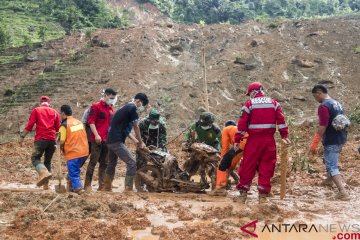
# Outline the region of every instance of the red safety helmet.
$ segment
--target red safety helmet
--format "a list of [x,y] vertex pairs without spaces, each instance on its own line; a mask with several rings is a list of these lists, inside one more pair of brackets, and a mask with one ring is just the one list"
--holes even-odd
[[252,91],[257,90],[263,90],[262,84],[258,82],[252,82],[254,83],[250,83],[248,86],[248,88],[246,94],[248,97]]
[[50,102],[50,98],[47,96],[41,96],[39,100],[41,102],[39,103],[46,102]]

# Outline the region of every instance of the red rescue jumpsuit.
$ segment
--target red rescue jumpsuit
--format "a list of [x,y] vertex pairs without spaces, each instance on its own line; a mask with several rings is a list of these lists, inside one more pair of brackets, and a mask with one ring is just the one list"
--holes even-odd
[[238,131],[235,137],[235,143],[239,143],[247,131],[249,135],[244,151],[243,157],[239,169],[240,182],[237,186],[237,189],[247,192],[250,188],[252,182],[257,170],[259,175],[258,180],[258,187],[259,193],[269,193],[271,189],[270,181],[274,174],[276,159],[276,145],[274,135],[277,127],[282,138],[288,138],[288,129],[279,103],[269,97],[264,96],[262,93],[257,93],[254,98],[246,102],[242,109],[242,115],[238,122]]

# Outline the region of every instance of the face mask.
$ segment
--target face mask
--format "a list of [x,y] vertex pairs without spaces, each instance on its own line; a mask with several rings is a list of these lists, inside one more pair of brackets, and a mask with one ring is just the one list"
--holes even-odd
[[108,105],[115,105],[117,101],[117,95],[114,99],[110,99],[105,103]]
[[153,130],[154,129],[158,129],[159,128],[159,124],[155,125],[150,124],[149,126],[150,127],[148,128]]
[[143,112],[145,109],[145,107],[143,106],[139,106],[141,107],[137,107],[137,111],[139,112]]
[[211,126],[202,126],[200,127],[204,130],[207,130],[211,128]]

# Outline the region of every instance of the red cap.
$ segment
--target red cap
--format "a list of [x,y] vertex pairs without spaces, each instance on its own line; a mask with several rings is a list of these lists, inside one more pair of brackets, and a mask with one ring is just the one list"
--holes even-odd
[[50,98],[47,96],[41,96],[39,100],[41,102],[39,103],[46,102],[50,102]]
[[263,90],[262,84],[258,82],[252,82],[254,83],[250,83],[248,86],[247,92],[246,95],[249,96],[252,91],[257,90]]

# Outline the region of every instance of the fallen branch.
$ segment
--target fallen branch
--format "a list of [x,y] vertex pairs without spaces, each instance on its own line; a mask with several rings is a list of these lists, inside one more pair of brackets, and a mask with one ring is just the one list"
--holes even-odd
[[58,194],[49,204],[43,211],[43,214],[59,197],[61,195]]
[[4,191],[17,192],[39,192],[43,191],[42,189],[26,188],[0,188],[0,191]]

